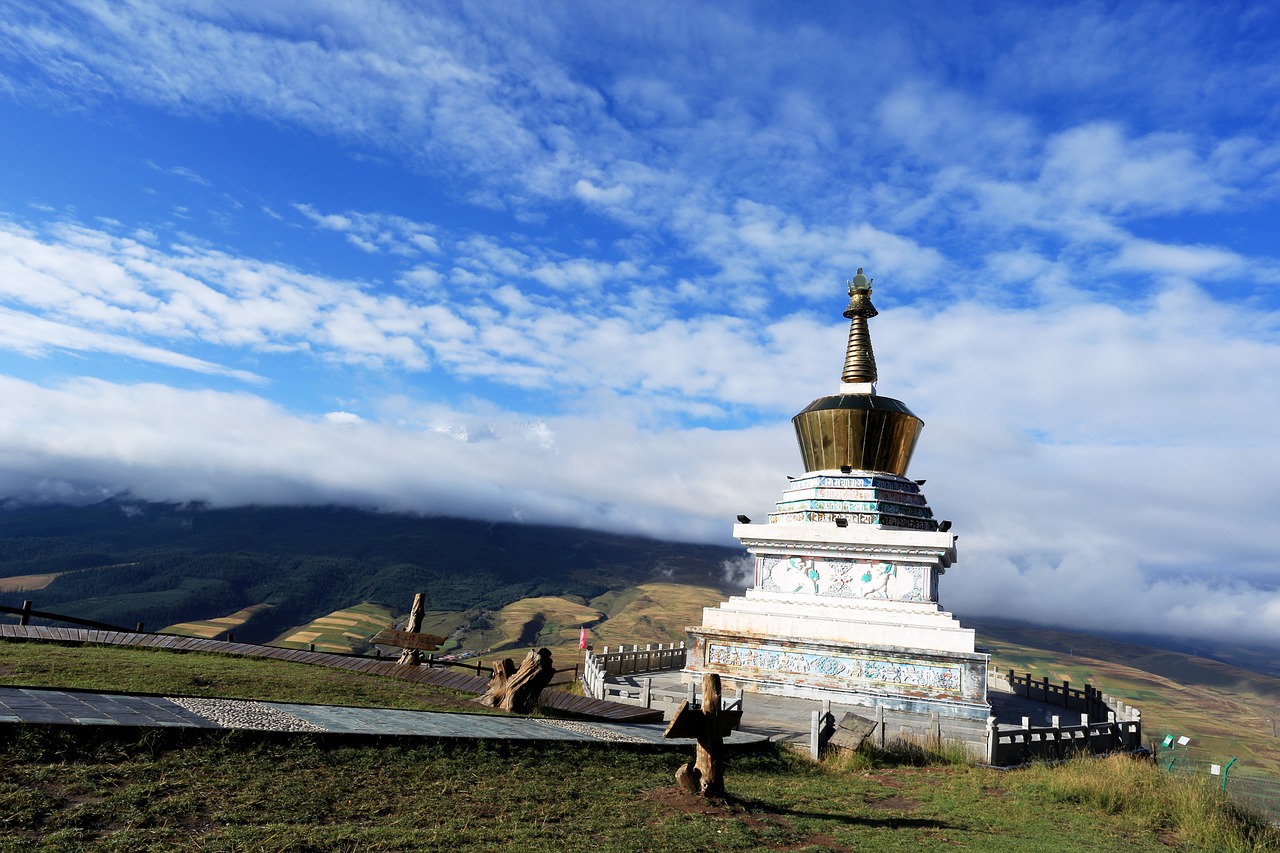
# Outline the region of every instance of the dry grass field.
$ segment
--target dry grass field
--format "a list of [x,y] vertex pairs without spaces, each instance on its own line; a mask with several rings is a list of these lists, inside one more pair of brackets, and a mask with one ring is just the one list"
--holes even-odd
[[40,590],[45,588],[62,573],[53,573],[20,575],[0,578],[0,592],[23,592]]
[[592,600],[590,604],[606,613],[608,618],[588,633],[594,645],[677,643],[686,641],[686,627],[702,624],[702,608],[715,606],[728,597],[722,591],[709,587],[669,583],[649,583],[619,592],[611,592]]
[[390,610],[382,606],[369,603],[362,603],[318,618],[305,625],[287,631],[269,644],[287,648],[309,648],[312,643],[317,651],[344,653],[362,650],[373,635],[393,622],[394,616]]
[[218,618],[177,623],[161,629],[161,633],[176,634],[207,639],[223,638],[245,623],[257,613],[271,606],[267,604],[257,604],[227,616]]

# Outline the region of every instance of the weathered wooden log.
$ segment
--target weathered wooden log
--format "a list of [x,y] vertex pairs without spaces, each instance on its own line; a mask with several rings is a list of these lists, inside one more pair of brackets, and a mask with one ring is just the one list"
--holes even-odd
[[[426,597],[425,593],[417,593],[414,599],[406,629],[407,633],[416,633],[420,632],[425,610]],[[398,663],[402,665],[418,666],[422,660],[422,653],[419,649],[407,647],[402,649]]]
[[530,713],[536,706],[538,698],[545,687],[550,684],[555,672],[550,651],[545,648],[531,650],[518,668],[510,657],[494,663],[493,673],[486,693],[474,700],[484,705],[516,713]]
[[703,699],[701,707],[694,707],[686,700],[680,705],[664,733],[665,738],[697,738],[695,760],[680,767],[676,773],[676,780],[686,791],[706,797],[720,797],[724,795],[723,771],[725,750],[724,738],[733,728],[734,720],[722,711],[720,678],[718,674],[706,673],[703,682]]

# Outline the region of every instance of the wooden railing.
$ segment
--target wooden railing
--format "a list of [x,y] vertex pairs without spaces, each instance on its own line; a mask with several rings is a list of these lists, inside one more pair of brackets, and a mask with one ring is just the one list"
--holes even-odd
[[86,627],[97,630],[143,633],[143,623],[139,622],[134,629],[48,612],[33,609],[32,601],[24,600],[22,608],[16,608],[0,605],[0,613],[7,613],[19,616],[19,625],[26,626],[32,617]]

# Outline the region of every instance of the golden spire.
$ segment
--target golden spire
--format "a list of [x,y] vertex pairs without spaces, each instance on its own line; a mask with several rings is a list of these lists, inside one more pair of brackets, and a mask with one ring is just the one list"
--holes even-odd
[[853,280],[847,282],[850,302],[843,315],[851,321],[845,361],[841,380],[845,383],[877,383],[878,375],[867,320],[879,314],[870,301],[872,280],[863,275],[863,268],[859,268]]
[[850,303],[843,315],[852,321],[840,393],[817,399],[792,419],[806,471],[869,471],[905,475],[923,424],[901,401],[876,395],[874,387],[877,372],[866,320],[878,313],[871,303],[871,282],[859,268],[856,277],[848,282]]

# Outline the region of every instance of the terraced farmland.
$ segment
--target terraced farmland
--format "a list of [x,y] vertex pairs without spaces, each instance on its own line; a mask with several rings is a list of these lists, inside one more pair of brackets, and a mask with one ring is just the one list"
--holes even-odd
[[312,644],[319,651],[342,653],[360,651],[367,647],[371,637],[394,621],[394,615],[388,608],[366,602],[328,614],[289,631],[274,640],[270,645],[291,648],[309,648]]

